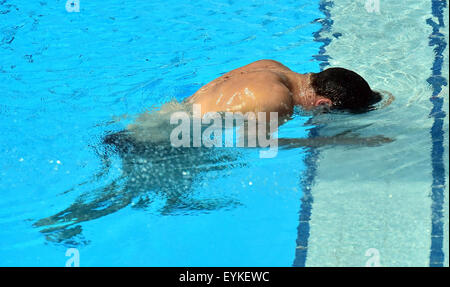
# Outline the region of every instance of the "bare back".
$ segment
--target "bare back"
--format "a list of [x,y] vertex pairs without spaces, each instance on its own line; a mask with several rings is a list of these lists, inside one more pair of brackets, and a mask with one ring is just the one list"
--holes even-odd
[[202,114],[209,112],[223,112],[227,111],[234,112],[278,112],[281,116],[290,113],[293,109],[291,85],[286,74],[293,72],[290,69],[278,62],[271,60],[260,60],[231,71],[212,81],[201,88],[193,95],[185,101],[191,104],[201,104]]

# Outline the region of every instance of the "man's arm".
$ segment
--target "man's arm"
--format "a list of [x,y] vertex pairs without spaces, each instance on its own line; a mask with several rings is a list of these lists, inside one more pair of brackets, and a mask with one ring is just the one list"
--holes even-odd
[[395,141],[391,138],[380,135],[368,137],[360,137],[356,135],[352,134],[350,135],[338,135],[330,137],[299,138],[278,138],[278,146],[284,148],[288,149],[302,147],[320,147],[330,145],[336,145],[359,146],[378,146]]

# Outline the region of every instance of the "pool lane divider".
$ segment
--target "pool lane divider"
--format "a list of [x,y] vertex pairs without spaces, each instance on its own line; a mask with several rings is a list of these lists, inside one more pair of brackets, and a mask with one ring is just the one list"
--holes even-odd
[[435,20],[429,18],[425,21],[432,27],[432,32],[429,37],[429,45],[433,47],[435,55],[432,68],[432,75],[426,80],[432,86],[432,94],[430,98],[432,105],[432,109],[429,116],[433,118],[433,124],[430,131],[432,142],[431,156],[432,172],[431,201],[432,199],[431,210],[432,214],[431,219],[431,245],[429,263],[430,267],[442,267],[444,263],[444,253],[443,249],[444,237],[444,195],[446,182],[444,160],[444,121],[447,115],[443,109],[444,99],[441,94],[443,86],[447,86],[448,82],[442,75],[442,68],[444,60],[444,52],[447,45],[445,37],[441,31],[445,30],[444,15],[444,11],[447,7],[447,0],[431,0],[432,14]]
[[[305,173],[300,177],[303,194],[301,201],[299,220],[299,224],[297,230],[297,235],[295,257],[293,264],[294,267],[305,267],[306,263],[308,247],[308,243],[310,232],[310,222],[313,199],[311,189],[316,176],[317,164],[319,156],[319,150],[311,147],[305,159],[306,169]],[[322,44],[317,55],[313,55],[313,58],[319,62],[320,70],[323,70],[330,65],[328,61],[330,57],[326,54],[326,47],[332,42],[331,38],[320,36],[324,32],[330,32],[333,21],[329,10],[333,5],[333,1],[327,1],[319,0],[319,10],[324,14],[324,18],[320,18],[313,21],[313,23],[319,23],[323,26],[316,32],[313,34],[315,42],[321,42]],[[312,138],[318,136],[319,126],[316,126],[309,130],[309,137]],[[307,124],[312,124],[311,119],[310,119]],[[336,39],[339,35],[335,35]]]

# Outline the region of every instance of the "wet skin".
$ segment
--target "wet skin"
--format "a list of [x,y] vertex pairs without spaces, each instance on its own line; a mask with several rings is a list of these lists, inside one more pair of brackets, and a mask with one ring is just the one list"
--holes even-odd
[[[283,124],[293,112],[295,106],[300,106],[305,110],[311,110],[322,105],[330,109],[333,104],[331,100],[316,94],[311,85],[311,73],[304,74],[296,73],[281,63],[273,60],[259,60],[231,71],[203,86],[194,94],[184,101],[189,104],[201,104],[201,115],[210,112],[240,112],[244,114],[248,112],[277,112],[280,119],[279,124]],[[375,146],[391,142],[394,140],[383,136],[365,137],[360,137],[356,134],[346,133],[329,137],[321,137],[301,139],[282,138],[278,140],[280,147],[290,147],[307,146],[314,147],[330,145],[352,145]]]
[[212,81],[201,88],[193,95],[185,100],[189,104],[201,104],[202,115],[208,112],[277,112],[280,117],[292,114],[294,106],[298,105],[306,109],[311,109],[320,105],[326,105],[331,106],[332,102],[328,99],[320,96],[316,94],[310,84],[310,74],[304,74],[296,73],[277,61],[271,60],[260,60],[231,71]]

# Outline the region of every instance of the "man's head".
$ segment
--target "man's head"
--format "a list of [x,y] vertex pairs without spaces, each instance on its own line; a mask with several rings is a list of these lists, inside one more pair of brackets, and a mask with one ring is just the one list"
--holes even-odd
[[332,109],[342,109],[357,112],[366,111],[370,109],[372,105],[381,100],[381,96],[379,93],[372,91],[369,85],[361,76],[354,72],[343,68],[330,68],[318,73],[311,75],[311,85],[317,96],[325,98],[319,104],[330,102]]

